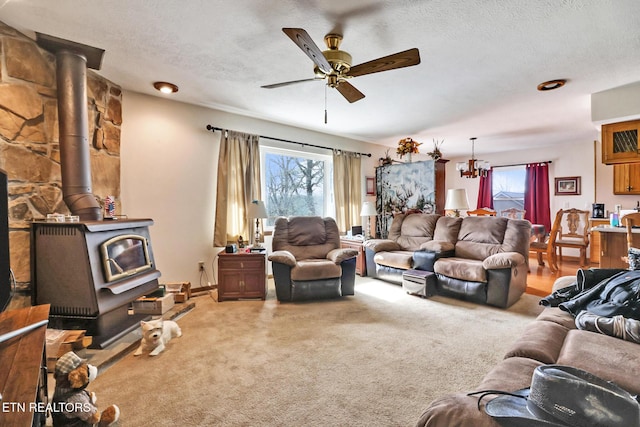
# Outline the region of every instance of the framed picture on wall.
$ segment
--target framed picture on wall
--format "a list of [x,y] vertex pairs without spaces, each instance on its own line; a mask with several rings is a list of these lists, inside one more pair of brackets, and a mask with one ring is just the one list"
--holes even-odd
[[375,195],[375,181],[374,177],[366,177],[366,195]]
[[555,178],[555,195],[559,196],[562,195],[581,195],[581,177],[575,176],[577,177],[559,177]]

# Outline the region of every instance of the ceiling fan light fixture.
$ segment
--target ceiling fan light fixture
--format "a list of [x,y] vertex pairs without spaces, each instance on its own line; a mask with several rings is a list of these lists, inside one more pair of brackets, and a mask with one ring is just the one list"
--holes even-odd
[[414,48],[352,66],[352,58],[350,54],[339,49],[342,38],[342,34],[330,33],[325,36],[325,43],[328,49],[323,51],[318,47],[306,31],[301,28],[282,28],[283,32],[310,58],[315,65],[314,72],[314,78],[260,86],[270,89],[298,83],[305,81],[321,80],[326,78],[328,87],[337,89],[340,94],[351,104],[362,99],[366,96],[346,80],[354,77],[412,66],[421,63],[418,49]]
[[552,80],[541,83],[537,86],[537,90],[540,91],[548,91],[557,89],[563,86],[564,86],[567,81],[566,79],[554,79],[556,80]]
[[167,82],[162,82],[158,81],[153,83],[153,87],[157,90],[165,94],[170,94],[178,92],[178,86],[174,84]]

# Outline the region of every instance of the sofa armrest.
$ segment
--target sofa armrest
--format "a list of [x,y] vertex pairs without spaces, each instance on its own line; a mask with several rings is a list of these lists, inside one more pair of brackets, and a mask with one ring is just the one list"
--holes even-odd
[[344,261],[355,257],[358,255],[358,251],[356,249],[348,248],[339,248],[331,250],[326,257],[329,261],[330,260],[336,264],[340,264]]
[[486,258],[483,262],[483,268],[486,270],[513,268],[518,266],[526,262],[525,258],[522,254],[515,252],[505,252],[492,255]]
[[375,253],[382,251],[394,251],[402,249],[400,245],[394,241],[386,239],[372,239],[364,241],[364,248],[371,250]]
[[270,254],[268,258],[270,261],[287,265],[290,267],[294,267],[296,264],[296,260],[292,253],[288,251],[280,250],[282,251],[276,251]]

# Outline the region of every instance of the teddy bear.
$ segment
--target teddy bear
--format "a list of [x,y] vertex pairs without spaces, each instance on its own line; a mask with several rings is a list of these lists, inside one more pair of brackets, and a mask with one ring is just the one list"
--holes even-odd
[[98,372],[97,367],[89,364],[71,350],[60,357],[55,366],[54,377],[56,381],[52,404],[53,427],[63,426],[84,427],[97,426],[101,427],[114,425],[118,420],[121,413],[117,405],[111,405],[100,413],[96,405],[96,398],[95,393],[85,390],[89,383],[96,378]]
[[174,337],[180,337],[182,333],[180,328],[176,322],[160,318],[155,320],[141,321],[142,339],[140,345],[134,354],[134,356],[140,356],[145,351],[150,351],[149,356],[156,356],[165,349],[165,345]]

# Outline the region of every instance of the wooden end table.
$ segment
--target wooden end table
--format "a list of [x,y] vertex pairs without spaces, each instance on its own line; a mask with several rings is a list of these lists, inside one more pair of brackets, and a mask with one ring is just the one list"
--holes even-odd
[[340,240],[341,244],[341,248],[346,248],[357,249],[358,253],[356,260],[356,273],[362,277],[367,276],[366,262],[363,243],[365,242],[359,239],[355,239],[341,238]]
[[265,301],[267,292],[266,269],[266,252],[259,252],[251,253],[241,252],[239,253],[220,253],[218,257],[218,273],[219,277],[218,294],[218,301],[246,298],[259,298]]

